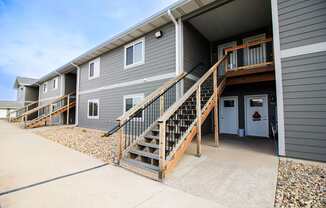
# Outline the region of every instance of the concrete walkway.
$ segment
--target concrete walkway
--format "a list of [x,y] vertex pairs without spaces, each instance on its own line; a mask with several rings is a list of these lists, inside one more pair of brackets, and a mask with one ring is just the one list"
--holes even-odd
[[270,208],[274,207],[275,192],[277,179],[278,159],[273,153],[274,149],[272,141],[264,138],[243,138],[231,136],[221,136],[220,147],[218,148],[207,145],[213,145],[213,138],[209,137],[203,138],[203,142],[207,144],[202,146],[202,156],[198,158],[194,154],[196,151],[196,145],[192,144],[178,165],[176,169],[172,174],[165,182],[167,185],[206,199],[214,201],[221,204],[226,207],[239,208]]
[[212,207],[224,207],[218,203],[189,194],[182,191],[131,173],[121,168],[104,164],[100,161],[87,156],[33,134],[29,131],[19,129],[11,125],[4,121],[0,121],[0,208],[14,207],[52,208],[68,207],[89,208],[93,207],[132,208],[136,207],[145,208],[180,207],[194,208],[203,207],[207,208]]

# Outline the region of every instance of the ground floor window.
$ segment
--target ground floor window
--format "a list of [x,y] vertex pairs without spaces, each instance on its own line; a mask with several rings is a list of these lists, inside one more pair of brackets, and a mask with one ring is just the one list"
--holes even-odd
[[91,119],[98,119],[99,117],[99,100],[97,99],[91,99],[93,100],[88,100],[88,118]]
[[[125,95],[124,98],[124,106],[123,104],[124,108],[124,113],[131,109],[132,107],[136,105],[144,98],[144,94],[135,94],[131,95]],[[135,117],[139,119],[142,119],[143,116],[141,112],[140,114],[136,115]]]

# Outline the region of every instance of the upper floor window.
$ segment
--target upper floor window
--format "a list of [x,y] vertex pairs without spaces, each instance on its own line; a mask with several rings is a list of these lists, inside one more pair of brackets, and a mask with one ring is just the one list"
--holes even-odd
[[47,91],[47,85],[46,81],[43,85],[43,93],[46,93]]
[[91,119],[99,119],[99,100],[97,99],[91,99],[93,100],[88,100],[88,118]]
[[143,64],[144,64],[144,56],[145,58],[144,51],[145,39],[143,38],[140,39],[135,41],[129,44],[124,47],[124,56],[125,58],[124,63],[124,67],[125,69]]
[[52,82],[53,82],[53,87],[52,85],[53,89],[57,89],[58,87],[58,77],[57,77],[55,78],[54,78]]
[[98,58],[94,60],[89,62],[88,78],[88,79],[92,79],[96,78],[100,76],[100,58]]

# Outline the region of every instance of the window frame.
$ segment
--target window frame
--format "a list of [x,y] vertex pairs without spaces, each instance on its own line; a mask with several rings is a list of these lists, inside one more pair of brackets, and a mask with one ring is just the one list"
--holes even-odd
[[[132,98],[134,102],[134,98],[137,98],[144,99],[145,95],[144,97],[144,93],[137,93],[139,94],[134,94],[124,95],[123,98],[123,113],[124,113],[128,112],[126,110],[126,99],[128,99]],[[135,118],[136,121],[143,121],[144,117],[144,110],[142,113],[142,117],[140,118]],[[133,106],[135,106],[134,104]]]
[[[138,66],[145,64],[145,38],[143,37],[141,38],[136,40],[124,46],[124,68],[125,70]],[[131,47],[131,46],[135,47],[134,46],[139,43],[142,43],[142,57],[141,61],[127,65],[126,60],[127,62],[127,48]],[[133,53],[133,57],[135,57],[134,55]],[[134,53],[134,50],[133,51]]]
[[[87,118],[90,119],[99,119],[100,107],[99,108],[100,104],[99,99],[90,99],[89,101],[88,99],[87,106]],[[98,113],[97,111],[97,116],[93,116],[89,115],[89,104],[91,103],[97,103],[98,108],[97,109]]]
[[58,88],[59,81],[58,77],[56,77],[52,80],[53,82],[53,86],[52,84],[53,90],[59,89]]
[[[91,61],[89,61],[88,66],[88,80],[96,79],[96,78],[100,77],[100,57],[97,58]],[[94,65],[94,69],[93,76],[90,76],[90,67],[92,63]],[[98,64],[98,69],[97,67]]]
[[47,82],[44,82],[42,88],[42,90],[44,94],[48,92],[48,89]]

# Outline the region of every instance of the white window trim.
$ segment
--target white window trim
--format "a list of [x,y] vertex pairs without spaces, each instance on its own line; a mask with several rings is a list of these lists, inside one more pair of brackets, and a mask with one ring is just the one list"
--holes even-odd
[[[44,94],[47,93],[48,89],[48,85],[47,82],[44,82],[42,86],[42,91]],[[44,86],[45,86],[45,87],[44,88]]]
[[[128,69],[145,64],[145,38],[143,37],[124,46],[124,68],[125,70]],[[142,60],[138,62],[127,65],[126,66],[127,55],[127,51],[126,49],[131,46],[133,46],[139,43],[142,42]]]
[[[52,90],[55,90],[58,89],[59,79],[58,77],[56,77],[52,81],[55,82],[56,84],[55,84],[55,87]],[[52,83],[53,84],[53,83]],[[52,86],[53,86],[53,85]]]
[[[93,60],[88,63],[88,80],[96,79],[96,78],[100,77],[100,57],[97,58]],[[93,62],[94,66],[94,76],[91,77],[90,74],[90,66]],[[96,70],[96,65],[98,62],[98,72],[96,72],[97,68]]]
[[[140,93],[138,94],[134,94],[124,95],[123,98],[123,113],[126,113],[126,108],[125,110],[126,103],[126,99],[132,98],[132,99],[137,97],[141,97],[139,98],[144,99],[144,93]],[[142,118],[134,119],[137,121],[143,121],[144,116],[144,112],[142,112]]]
[[[87,106],[87,118],[90,119],[99,119],[100,107],[99,99],[90,99],[89,101],[88,99]],[[95,103],[97,103],[98,107],[98,111],[97,116],[90,116],[89,113],[89,104],[90,102]]]

